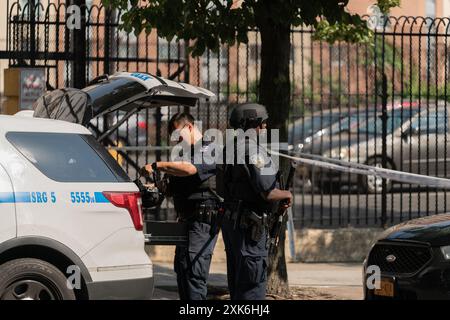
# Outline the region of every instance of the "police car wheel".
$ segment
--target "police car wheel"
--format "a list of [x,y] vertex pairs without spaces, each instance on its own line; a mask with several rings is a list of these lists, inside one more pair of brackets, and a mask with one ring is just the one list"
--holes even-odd
[[0,300],[75,300],[75,292],[67,286],[67,280],[63,273],[54,266],[44,261],[30,258],[23,258],[10,261],[0,266]]

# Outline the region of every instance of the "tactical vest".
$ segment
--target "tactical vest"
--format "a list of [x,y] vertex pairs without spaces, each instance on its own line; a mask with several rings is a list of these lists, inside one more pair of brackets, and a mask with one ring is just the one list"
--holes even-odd
[[[255,191],[254,187],[251,182],[251,175],[248,167],[249,165],[248,157],[247,154],[245,164],[237,164],[237,157],[236,142],[234,145],[235,149],[234,156],[235,154],[234,164],[225,164],[220,167],[217,172],[217,185],[219,194],[224,198],[225,202],[235,202],[241,200],[245,206],[257,211],[266,212],[273,210],[273,204],[264,199],[259,192]],[[224,163],[226,158],[226,150],[225,148],[223,153],[224,157]],[[223,188],[219,188],[220,185]]]
[[201,181],[198,175],[191,175],[193,176],[181,177],[169,176],[169,187],[170,193],[173,197],[176,211],[178,211],[186,209],[186,211],[192,211],[193,205],[194,207],[196,203],[208,200],[218,200],[214,190],[215,190],[215,178],[211,177],[205,181]]

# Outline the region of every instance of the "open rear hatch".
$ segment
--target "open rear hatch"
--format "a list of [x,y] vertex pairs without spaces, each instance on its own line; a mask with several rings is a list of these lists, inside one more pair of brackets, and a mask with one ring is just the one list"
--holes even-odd
[[130,116],[143,109],[167,106],[181,106],[195,107],[199,99],[209,99],[215,96],[211,91],[188,84],[182,83],[143,73],[136,73],[120,72],[111,76],[103,75],[93,80],[89,86],[83,89],[65,88],[48,92],[38,99],[33,106],[34,112],[34,117],[56,119],[81,124],[89,127],[92,119],[117,111],[122,111],[126,112],[119,123],[107,133],[109,133],[126,121]]
[[[97,132],[98,140],[102,141],[118,128],[133,115],[143,109],[167,106],[175,106],[180,105],[190,107],[196,106],[199,99],[203,99],[208,100],[215,96],[211,91],[185,83],[177,82],[148,74],[121,72],[109,77],[105,76],[98,79],[98,82],[82,90],[88,94],[92,109],[92,119],[117,111],[127,112],[123,117],[107,130],[103,133]],[[92,123],[90,123],[92,129],[97,129],[92,127]]]
[[91,101],[93,112],[93,118],[112,112],[120,110],[127,112],[136,108],[142,109],[166,106],[181,105],[190,107],[194,107],[199,99],[209,99],[215,96],[211,91],[188,84],[177,82],[159,77],[142,73],[133,73],[121,72],[109,77],[105,76],[96,83],[82,90],[89,95]]
[[[101,142],[109,137],[113,132],[133,115],[143,109],[167,106],[178,106],[195,107],[200,98],[208,100],[215,96],[211,91],[185,83],[178,82],[143,73],[137,73],[120,72],[111,76],[103,75],[93,80],[89,86],[81,90],[68,88],[55,90],[44,95],[35,102],[34,109],[34,117],[47,118],[67,121],[84,125],[95,132],[97,140]],[[168,222],[146,221],[146,244],[153,245],[176,245],[186,243],[187,239],[187,227],[184,223],[174,222]],[[104,116],[117,111],[126,112],[116,123],[105,131],[101,131],[93,124],[92,120],[98,117]],[[120,154],[127,157],[125,153]]]

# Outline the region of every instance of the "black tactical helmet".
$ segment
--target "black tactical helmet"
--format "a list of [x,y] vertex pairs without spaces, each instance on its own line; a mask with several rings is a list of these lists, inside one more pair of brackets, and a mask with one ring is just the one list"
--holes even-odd
[[235,106],[231,113],[229,121],[231,127],[235,129],[242,129],[255,128],[263,122],[268,119],[268,113],[266,107],[262,105],[255,103],[243,103]]

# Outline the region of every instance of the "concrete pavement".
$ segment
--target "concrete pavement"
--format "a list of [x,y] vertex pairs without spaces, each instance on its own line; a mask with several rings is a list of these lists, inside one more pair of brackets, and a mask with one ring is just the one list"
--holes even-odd
[[[355,300],[362,299],[362,273],[361,264],[357,263],[288,263],[289,284],[296,291],[300,291],[304,290],[309,292],[311,289],[320,294],[319,296],[329,299],[348,299]],[[175,274],[171,263],[155,263],[155,299],[178,299]],[[213,262],[209,281],[210,291],[219,295],[226,294],[226,267],[225,263]]]

